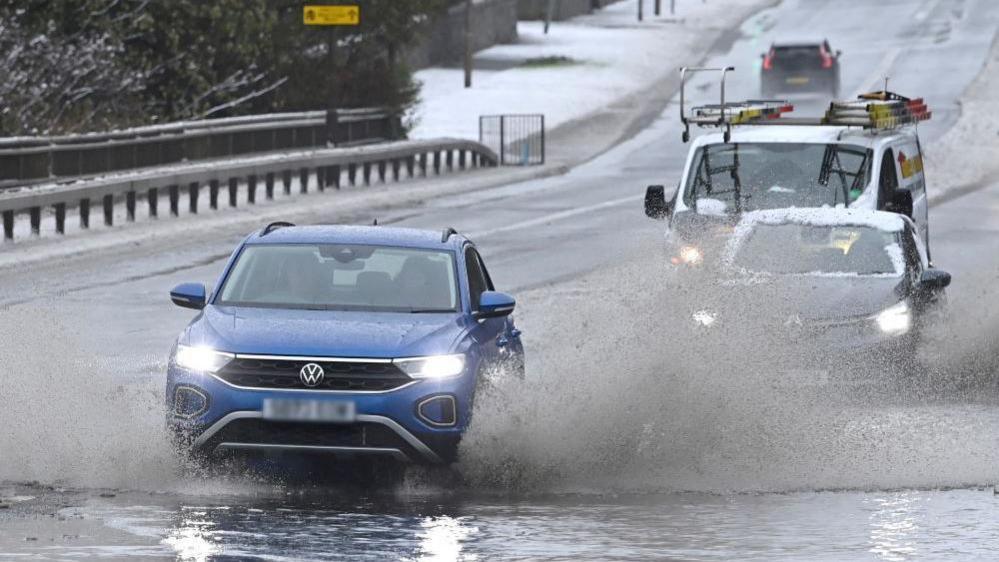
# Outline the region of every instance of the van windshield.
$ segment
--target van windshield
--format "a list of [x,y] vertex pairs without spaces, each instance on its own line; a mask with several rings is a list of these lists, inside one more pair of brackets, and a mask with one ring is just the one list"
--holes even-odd
[[870,163],[873,152],[865,147],[843,144],[799,143],[726,143],[702,146],[696,152],[684,192],[684,202],[699,213],[721,215],[763,209],[794,207],[817,207],[852,203],[870,181]]

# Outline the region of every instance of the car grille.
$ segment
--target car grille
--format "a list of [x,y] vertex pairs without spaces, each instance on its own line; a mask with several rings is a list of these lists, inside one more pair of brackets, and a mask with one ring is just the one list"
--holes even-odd
[[[386,391],[401,387],[413,380],[394,364],[382,362],[353,362],[330,360],[310,360],[267,358],[266,359],[238,357],[215,374],[228,383],[238,386],[258,388],[300,390],[355,391]],[[324,377],[321,383],[313,387],[309,387],[302,382],[299,373],[303,366],[310,363],[314,363],[323,367]]]
[[309,446],[377,447],[405,449],[409,445],[389,427],[376,423],[330,424],[289,422],[273,422],[260,419],[246,418],[232,421],[212,437],[210,441],[216,443],[234,443]]

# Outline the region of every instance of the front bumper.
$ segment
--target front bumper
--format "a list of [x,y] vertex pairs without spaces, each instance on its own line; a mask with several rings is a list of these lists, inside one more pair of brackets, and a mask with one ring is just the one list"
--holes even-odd
[[[473,369],[457,377],[439,380],[423,379],[392,390],[381,392],[288,390],[259,389],[236,387],[214,376],[190,371],[171,365],[168,370],[167,389],[167,424],[180,445],[200,454],[211,455],[234,451],[316,453],[331,454],[338,457],[375,456],[420,463],[448,463],[455,459],[459,441],[469,422],[475,381]],[[263,419],[263,402],[268,398],[353,401],[356,409],[355,421],[351,423],[300,422],[274,422]],[[453,396],[455,407],[455,423],[446,427],[433,424],[418,415],[417,408],[422,401],[435,396]],[[179,388],[195,389],[207,397],[204,410],[193,415],[178,415],[174,396]]]

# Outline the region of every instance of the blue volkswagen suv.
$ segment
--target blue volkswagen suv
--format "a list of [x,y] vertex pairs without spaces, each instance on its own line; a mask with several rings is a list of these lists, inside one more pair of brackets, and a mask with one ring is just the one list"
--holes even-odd
[[469,424],[478,381],[489,368],[512,369],[522,376],[523,348],[512,318],[514,298],[496,291],[474,243],[449,228],[441,232],[374,226],[299,226],[276,222],[247,237],[232,254],[215,288],[208,292],[202,284],[185,283],[170,291],[174,304],[201,311],[180,335],[169,361],[166,391],[168,426],[183,448],[204,458],[235,451],[327,453],[337,457],[379,456],[420,463],[454,462],[460,437]]

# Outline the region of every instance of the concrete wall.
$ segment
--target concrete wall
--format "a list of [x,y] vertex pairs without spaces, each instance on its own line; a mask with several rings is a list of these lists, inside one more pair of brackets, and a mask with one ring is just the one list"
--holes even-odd
[[[465,8],[463,4],[451,8],[448,13],[429,22],[423,35],[423,39],[408,52],[407,59],[415,69],[430,66],[460,64],[463,58],[464,48],[464,28]],[[517,37],[517,0],[475,0],[472,9],[472,32],[473,50],[478,51],[499,43],[513,43]]]
[[[589,13],[593,10],[601,8],[618,0],[554,0],[552,19],[556,21],[565,20],[580,15]],[[548,8],[549,0],[518,0],[517,18],[521,20],[544,20]]]

